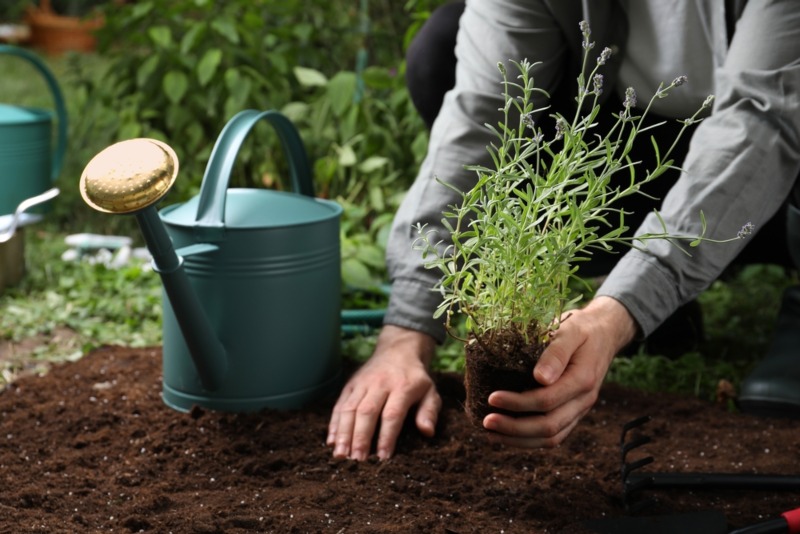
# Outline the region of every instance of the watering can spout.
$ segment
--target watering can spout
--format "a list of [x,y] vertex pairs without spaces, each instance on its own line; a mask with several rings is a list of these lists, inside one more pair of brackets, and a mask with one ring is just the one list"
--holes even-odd
[[178,174],[178,159],[171,147],[157,140],[140,138],[117,143],[100,152],[87,165],[80,179],[80,192],[85,202],[97,211],[115,214],[134,214],[153,259],[153,268],[161,277],[166,297],[172,307],[203,387],[208,391],[216,391],[224,381],[228,366],[228,358],[225,348],[217,337],[183,267],[183,258],[176,253],[171,240],[155,208],[155,204],[168,192]]

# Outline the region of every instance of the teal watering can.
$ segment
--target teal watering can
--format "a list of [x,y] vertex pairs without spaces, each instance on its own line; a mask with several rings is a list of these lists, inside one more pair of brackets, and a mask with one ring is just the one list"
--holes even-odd
[[67,135],[67,115],[62,94],[55,78],[43,61],[36,55],[22,48],[6,45],[0,45],[0,53],[17,57],[27,61],[43,76],[54,98],[57,120],[57,132],[55,148],[52,147],[53,133],[52,129],[53,113],[43,109],[0,104],[0,216],[13,214],[22,203],[51,189],[60,172],[66,147]]
[[[154,205],[168,190],[178,175],[178,158],[169,146],[153,139],[134,139],[109,146],[90,161],[81,178],[80,191],[87,204],[104,213],[134,213],[164,287],[163,350],[163,402],[182,412],[197,406],[223,411],[256,411],[264,408],[295,409],[336,389],[340,376],[340,325],[341,289],[339,223],[343,209],[334,202],[314,198],[310,170],[303,143],[289,119],[275,111],[244,110],[230,120],[215,143],[198,196],[156,212]],[[249,188],[229,188],[229,178],[239,151],[250,130],[263,119],[276,129],[289,163],[294,192]]]

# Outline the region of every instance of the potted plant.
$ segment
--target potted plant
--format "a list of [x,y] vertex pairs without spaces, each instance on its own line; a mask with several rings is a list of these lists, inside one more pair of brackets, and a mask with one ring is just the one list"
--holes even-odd
[[31,31],[31,44],[49,54],[58,54],[68,51],[90,52],[95,49],[96,43],[94,32],[103,26],[104,20],[97,8],[108,0],[49,0],[40,0],[39,5],[33,4],[28,8],[26,15],[27,21]]
[[[491,410],[487,398],[495,390],[525,391],[536,387],[532,370],[564,314],[581,297],[572,295],[571,282],[578,279],[578,263],[587,260],[593,251],[610,250],[613,244],[623,243],[640,249],[650,239],[666,239],[680,247],[685,240],[692,247],[707,239],[703,236],[670,235],[662,219],[663,233],[626,237],[625,213],[617,205],[622,198],[639,193],[641,186],[659,177],[674,164],[669,158],[675,143],[663,155],[654,142],[656,165],[642,176],[628,155],[636,136],[656,126],[644,123],[650,106],[638,116],[635,107],[635,92],[628,88],[622,110],[607,133],[598,132],[596,123],[603,78],[599,71],[612,52],[606,48],[589,71],[590,28],[583,22],[584,71],[578,78],[577,112],[572,120],[555,113],[556,132],[549,140],[531,117],[542,109],[534,109],[533,95],[544,92],[534,86],[530,61],[514,63],[520,74],[512,80],[502,63],[498,64],[503,80],[505,101],[503,121],[493,130],[500,142],[489,147],[494,167],[471,166],[478,179],[470,191],[460,192],[462,203],[444,212],[443,224],[451,239],[446,244],[422,224],[416,225],[419,237],[414,246],[422,252],[426,268],[439,269],[443,275],[436,288],[444,297],[434,316],[443,317],[452,335],[454,316],[464,316],[467,332],[465,343],[466,411],[477,427]],[[653,99],[666,97],[671,90],[687,80],[681,76],[657,91]],[[678,138],[713,102],[710,96],[696,113],[682,125]],[[621,172],[631,177],[620,185],[610,179]],[[703,232],[706,224],[701,212]]]

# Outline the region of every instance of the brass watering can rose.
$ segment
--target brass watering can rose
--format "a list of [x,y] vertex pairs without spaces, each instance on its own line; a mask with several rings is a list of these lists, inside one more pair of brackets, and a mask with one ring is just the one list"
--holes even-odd
[[115,143],[97,154],[86,166],[80,180],[79,188],[84,201],[97,211],[114,214],[134,214],[152,257],[153,268],[161,276],[165,292],[175,309],[180,327],[192,349],[192,353],[203,387],[208,391],[215,391],[222,382],[227,370],[227,358],[225,349],[216,336],[183,268],[183,260],[177,255],[167,231],[156,210],[155,203],[166,194],[177,178],[179,165],[177,156],[171,147],[160,141],[146,138],[138,138]]
[[165,195],[177,178],[179,166],[177,155],[171,147],[161,141],[145,138],[137,138],[116,143],[108,147],[96,155],[87,165],[80,179],[80,192],[85,202],[94,209],[106,213],[124,214],[141,210],[155,203]]

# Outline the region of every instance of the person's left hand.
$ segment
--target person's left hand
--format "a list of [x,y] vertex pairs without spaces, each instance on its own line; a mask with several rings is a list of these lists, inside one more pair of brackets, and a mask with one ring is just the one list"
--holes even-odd
[[491,393],[488,400],[492,407],[518,412],[537,412],[537,415],[515,417],[494,413],[487,415],[483,421],[484,428],[491,431],[490,439],[507,445],[527,448],[554,447],[562,442],[594,404],[613,357],[634,338],[637,326],[627,309],[618,301],[609,297],[598,297],[582,309],[569,312],[558,328],[534,369],[534,377],[543,387],[520,393],[501,391]]

